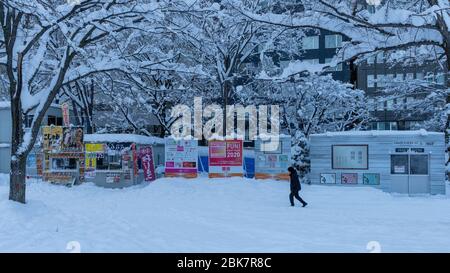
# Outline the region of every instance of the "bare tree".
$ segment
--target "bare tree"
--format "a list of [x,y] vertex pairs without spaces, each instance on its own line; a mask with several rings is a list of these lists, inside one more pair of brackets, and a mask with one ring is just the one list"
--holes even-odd
[[[141,23],[151,21],[149,14],[157,17],[158,11],[152,6],[146,5],[146,1],[134,0],[128,1],[84,0],[73,6],[62,0],[30,1],[20,0],[0,0],[0,21],[1,25],[0,46],[0,62],[6,72],[11,103],[12,131],[10,187],[9,199],[25,203],[26,178],[26,159],[36,140],[45,113],[62,87],[70,83],[101,71],[110,71],[116,69],[132,69],[133,65],[129,56],[134,54],[124,50],[117,41],[126,40],[134,33],[145,30]],[[24,118],[30,111],[34,111],[34,117],[29,132],[24,129]],[[140,66],[148,66],[150,63],[141,63]]]

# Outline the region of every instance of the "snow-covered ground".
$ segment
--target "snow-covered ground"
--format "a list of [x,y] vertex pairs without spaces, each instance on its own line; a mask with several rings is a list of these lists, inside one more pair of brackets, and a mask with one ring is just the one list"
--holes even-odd
[[432,196],[418,197],[396,196],[371,188],[354,188],[315,186],[303,186],[302,196],[311,204],[306,208],[289,206],[288,195],[289,185],[284,182],[269,181],[263,182],[245,179],[222,179],[210,180],[203,178],[193,180],[175,179],[160,179],[152,184],[119,190],[103,189],[90,184],[69,188],[38,182],[29,182],[27,195],[28,205],[23,205],[8,201],[8,183],[6,176],[0,176],[0,252],[69,252],[66,248],[69,242],[79,242],[82,252],[369,252],[366,246],[379,244],[382,252],[450,252],[450,196]]

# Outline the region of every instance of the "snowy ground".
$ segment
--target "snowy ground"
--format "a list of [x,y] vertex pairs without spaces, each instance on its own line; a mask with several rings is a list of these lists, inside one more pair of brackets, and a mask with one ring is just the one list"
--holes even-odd
[[8,201],[8,183],[6,176],[0,176],[0,252],[67,252],[67,244],[72,241],[80,242],[81,252],[367,252],[368,242],[378,241],[382,252],[450,252],[450,196],[433,196],[419,197],[395,196],[370,188],[353,188],[314,186],[304,186],[301,193],[310,205],[306,208],[288,206],[288,184],[274,181],[260,182],[244,179],[223,179],[211,180],[200,178],[195,180],[161,179],[152,184],[120,190],[108,190],[89,184],[71,188],[50,185],[40,182],[31,182],[28,187],[27,206]]

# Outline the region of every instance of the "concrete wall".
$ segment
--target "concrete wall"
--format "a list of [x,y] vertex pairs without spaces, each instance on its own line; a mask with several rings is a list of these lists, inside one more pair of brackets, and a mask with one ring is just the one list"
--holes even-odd
[[[367,135],[354,135],[342,133],[342,135],[330,134],[328,137],[326,134],[314,135],[310,136],[310,148],[311,168],[310,179],[313,184],[320,184],[320,177],[321,173],[336,173],[336,185],[341,186],[349,186],[341,184],[341,173],[358,173],[358,185],[365,186],[362,181],[364,173],[380,173],[380,185],[375,187],[390,192],[393,179],[391,175],[391,161],[390,156],[395,153],[395,148],[424,148],[426,154],[428,154],[430,159],[429,166],[430,194],[445,194],[445,151],[444,134],[440,133],[428,133],[425,135],[414,135],[410,132],[399,133],[401,134]],[[354,170],[332,169],[332,145],[339,145],[337,144],[360,145],[368,145],[368,169],[364,170]]]

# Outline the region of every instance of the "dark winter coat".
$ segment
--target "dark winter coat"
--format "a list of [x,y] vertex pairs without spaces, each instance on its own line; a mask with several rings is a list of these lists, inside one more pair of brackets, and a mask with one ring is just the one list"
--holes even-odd
[[298,175],[296,171],[290,173],[290,186],[291,192],[297,192],[301,190],[301,185],[299,180]]

